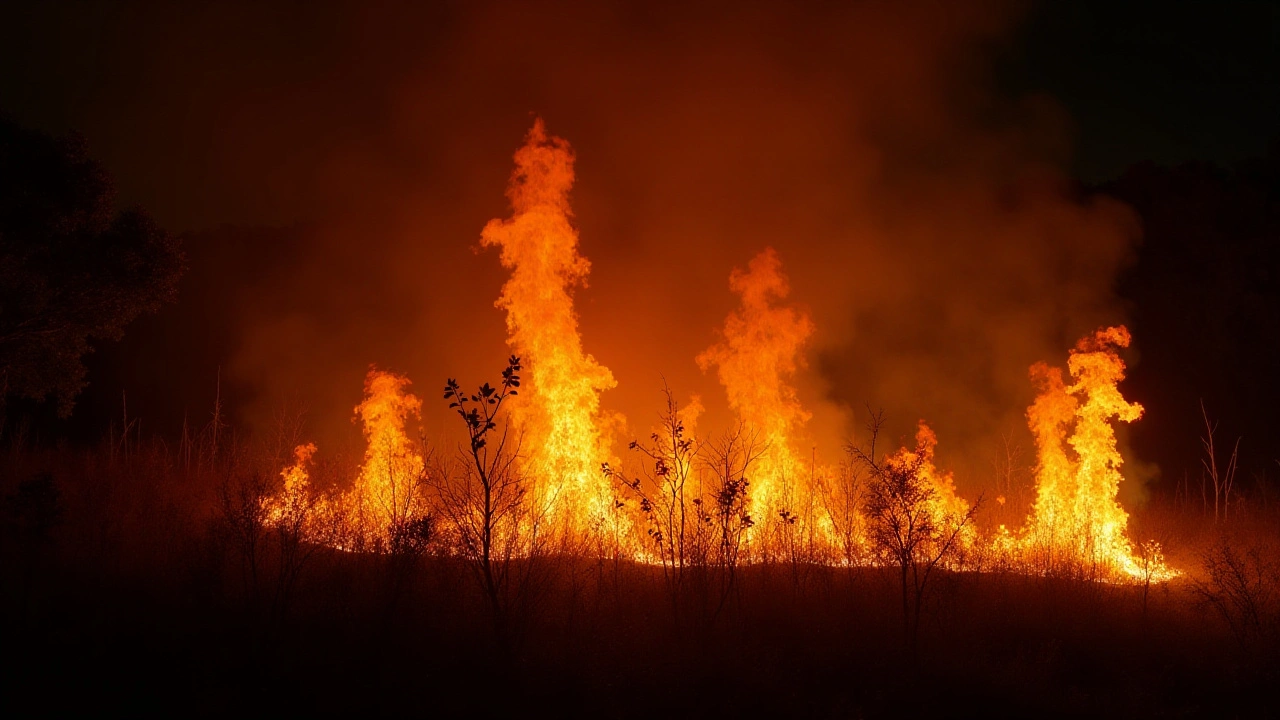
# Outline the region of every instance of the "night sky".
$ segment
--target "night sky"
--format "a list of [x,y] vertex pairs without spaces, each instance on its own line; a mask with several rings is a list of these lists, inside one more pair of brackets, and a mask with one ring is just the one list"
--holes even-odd
[[[299,199],[271,209],[243,198],[211,176],[225,164],[210,149],[225,123],[290,103],[324,112],[308,120],[337,142],[377,130],[386,120],[387,97],[378,90],[409,72],[410,57],[441,52],[463,6],[445,3],[415,10],[387,5],[385,17],[407,12],[413,23],[379,22],[349,6],[321,3],[302,13],[295,8],[228,4],[71,3],[11,2],[3,9],[0,92],[6,114],[27,125],[54,133],[81,132],[118,179],[122,202],[143,203],[176,231],[208,228],[225,222],[284,224],[308,219]],[[1085,183],[1113,179],[1127,167],[1144,159],[1171,165],[1193,160],[1229,163],[1261,155],[1274,143],[1280,122],[1280,10],[1270,2],[1154,3],[1025,3],[1005,36],[992,40],[996,82],[1005,94],[1044,93],[1063,107],[1071,128],[1071,172]],[[679,13],[635,4],[634,12],[645,24],[679,26]],[[281,128],[282,154],[303,155],[307,148],[292,147]],[[294,174],[310,169],[301,158],[291,157]],[[199,192],[176,193],[179,178]],[[360,69],[380,75],[373,83]]]

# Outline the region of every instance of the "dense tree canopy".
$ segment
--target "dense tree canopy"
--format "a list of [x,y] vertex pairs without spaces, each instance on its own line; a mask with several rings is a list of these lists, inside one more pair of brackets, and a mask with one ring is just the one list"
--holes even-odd
[[116,340],[137,315],[153,311],[174,298],[185,261],[178,240],[165,232],[140,208],[116,211],[111,179],[101,166],[89,158],[82,137],[58,139],[19,127],[0,117],[0,404],[12,397],[57,401],[59,413],[66,416],[86,382],[83,358],[94,340]]

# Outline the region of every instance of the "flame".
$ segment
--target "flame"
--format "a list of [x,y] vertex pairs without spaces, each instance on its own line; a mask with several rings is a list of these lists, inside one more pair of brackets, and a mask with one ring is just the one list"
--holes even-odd
[[[957,494],[953,474],[935,467],[934,456],[938,442],[936,434],[923,420],[919,420],[915,438],[916,444],[914,450],[904,447],[886,458],[886,464],[900,468],[912,467],[919,463],[917,472],[931,490],[930,497],[925,503],[925,511],[936,528],[944,529],[958,525],[969,513],[971,505]],[[962,550],[973,546],[977,539],[976,529],[973,524],[965,522],[956,539],[958,548]]]
[[775,301],[785,299],[791,290],[777,254],[768,247],[751,260],[746,271],[735,268],[729,278],[731,290],[741,297],[741,307],[728,315],[722,332],[723,340],[699,355],[696,361],[704,372],[715,366],[731,407],[743,423],[768,445],[757,462],[751,482],[749,512],[758,522],[785,509],[794,510],[797,486],[805,481],[810,472],[793,448],[792,439],[811,417],[799,401],[790,379],[804,362],[800,351],[814,330],[809,314],[791,307],[775,307]]
[[262,498],[262,506],[266,514],[265,522],[269,525],[277,525],[284,524],[294,526],[306,523],[307,513],[312,501],[308,467],[317,448],[313,442],[297,446],[294,451],[295,463],[281,471],[280,475],[284,481],[282,490],[278,495]]
[[[549,135],[537,119],[518,152],[507,192],[513,216],[488,222],[481,234],[481,247],[499,247],[501,264],[511,272],[495,305],[506,312],[508,343],[527,369],[520,395],[511,405],[512,419],[521,436],[520,468],[529,481],[533,517],[547,516],[559,530],[576,535],[606,529],[640,561],[654,561],[637,537],[624,543],[632,525],[617,510],[611,479],[599,470],[610,460],[610,424],[621,420],[601,413],[599,394],[617,384],[609,370],[584,351],[573,301],[573,290],[585,285],[591,264],[580,254],[568,196],[574,182],[574,154],[566,141]],[[839,478],[796,452],[795,445],[810,418],[792,384],[815,326],[805,311],[783,304],[791,290],[777,253],[768,247],[728,278],[741,303],[725,320],[720,341],[695,358],[704,373],[714,367],[732,410],[762,448],[749,473],[749,558],[768,561],[783,547],[796,561],[801,545],[841,552],[845,563],[860,562],[869,541],[851,469]],[[1070,353],[1066,371],[1040,362],[1029,370],[1038,394],[1026,415],[1038,449],[1035,502],[1023,529],[1014,533],[1001,526],[988,543],[1014,570],[1039,572],[1092,567],[1100,579],[1166,580],[1179,574],[1165,566],[1158,543],[1133,544],[1127,536],[1128,515],[1117,501],[1122,462],[1112,423],[1139,420],[1144,408],[1125,399],[1117,389],[1126,368],[1117,351],[1131,342],[1127,328],[1104,328],[1081,340]],[[366,379],[364,399],[355,409],[368,443],[362,467],[348,492],[318,496],[311,487],[308,467],[317,448],[311,444],[297,446],[294,464],[282,471],[283,490],[261,503],[270,523],[307,526],[309,539],[347,549],[384,548],[413,521],[429,513],[423,452],[406,433],[406,423],[420,417],[421,401],[408,391],[408,378],[371,367]],[[913,448],[902,448],[884,459],[891,466],[914,468],[931,487],[927,511],[938,527],[964,525],[957,537],[960,550],[978,547],[969,504],[957,494],[952,474],[934,465],[937,436],[921,419]],[[696,396],[679,414],[685,433],[691,435],[703,407]],[[826,499],[826,516],[814,506],[819,494]],[[699,476],[695,504],[706,500]],[[298,519],[311,512],[311,525]],[[692,477],[703,470],[688,465]]]
[[617,385],[610,371],[583,350],[571,291],[585,285],[591,264],[578,253],[578,234],[572,224],[569,192],[574,182],[573,153],[566,140],[547,135],[542,119],[537,119],[523,146],[515,155],[516,167],[506,192],[514,211],[510,220],[491,220],[482,231],[481,246],[501,248],[500,263],[512,272],[496,305],[507,312],[508,343],[527,368],[526,383],[512,408],[515,424],[523,433],[523,447],[529,452],[523,467],[533,479],[533,497],[540,508],[576,527],[605,518],[612,504],[611,487],[599,470],[608,457],[609,440],[599,408],[599,393]]
[[1148,543],[1139,555],[1126,535],[1128,514],[1117,502],[1123,458],[1117,447],[1112,421],[1133,422],[1142,416],[1143,406],[1126,401],[1116,385],[1124,378],[1125,365],[1116,349],[1128,347],[1131,335],[1124,326],[1103,328],[1080,340],[1069,356],[1067,368],[1073,384],[1067,385],[1061,369],[1038,362],[1030,371],[1039,393],[1026,414],[1039,451],[1036,471],[1037,497],[1024,534],[1024,544],[1051,568],[1067,563],[1080,567],[1116,571],[1138,578],[1149,577],[1164,578],[1176,575],[1159,557],[1159,547]]
[[372,367],[366,376],[364,400],[355,407],[355,414],[362,422],[367,445],[363,464],[351,487],[343,493],[318,493],[311,487],[309,467],[318,448],[312,443],[296,446],[294,464],[282,470],[283,486],[279,493],[262,499],[266,524],[301,533],[308,541],[326,544],[345,550],[386,550],[391,548],[395,538],[415,520],[429,513],[424,484],[427,478],[424,457],[405,431],[406,420],[420,416],[421,400],[405,390],[411,383],[406,377]]
[[361,540],[366,543],[386,542],[391,532],[426,511],[422,487],[425,476],[425,462],[420,452],[405,431],[406,420],[420,416],[421,400],[407,391],[410,381],[405,376],[371,367],[366,377],[364,399],[353,411],[362,422],[367,444],[364,463],[352,488],[343,498],[342,502]]

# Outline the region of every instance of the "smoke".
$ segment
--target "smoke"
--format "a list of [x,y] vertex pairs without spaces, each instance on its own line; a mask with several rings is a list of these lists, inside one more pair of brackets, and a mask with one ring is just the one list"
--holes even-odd
[[[921,418],[936,431],[938,466],[954,468],[961,494],[988,485],[989,463],[1003,433],[1031,447],[1024,414],[1034,395],[1027,369],[1037,360],[1060,364],[1077,336],[1125,318],[1111,289],[1137,238],[1128,210],[1105,199],[1079,197],[1062,171],[1069,153],[1069,122],[1048,97],[1008,97],[995,82],[994,64],[1019,19],[1006,3],[705,4],[647,3],[460,4],[449,8],[351,6],[312,26],[288,12],[254,17],[252,34],[216,9],[120,23],[138,38],[180,38],[210,52],[192,57],[171,40],[156,45],[140,106],[186,118],[145,137],[125,137],[119,110],[85,133],[108,149],[126,197],[150,207],[173,228],[306,222],[315,229],[298,252],[276,253],[228,351],[228,374],[245,392],[240,419],[263,430],[284,397],[305,397],[319,452],[358,431],[349,421],[365,368],[372,362],[413,378],[429,436],[441,436],[455,421],[431,392],[449,376],[468,385],[495,379],[506,357],[504,318],[493,304],[507,278],[496,251],[477,247],[486,221],[510,215],[503,200],[513,156],[537,114],[574,148],[577,177],[570,203],[592,279],[574,295],[584,350],[612,371],[618,385],[601,395],[603,410],[625,413],[632,436],[646,436],[661,404],[664,378],[680,399],[701,395],[700,431],[726,427],[731,416],[723,388],[694,362],[738,303],[726,279],[766,247],[774,247],[793,288],[787,301],[813,318],[806,365],[795,378],[799,400],[811,414],[805,439],[830,461],[860,429],[866,405],[887,410],[891,440],[908,443]],[[203,142],[199,163],[139,165],[122,145],[144,143],[153,161]],[[216,46],[210,38],[224,30],[239,41]],[[195,91],[181,84],[188,77],[207,77]]]

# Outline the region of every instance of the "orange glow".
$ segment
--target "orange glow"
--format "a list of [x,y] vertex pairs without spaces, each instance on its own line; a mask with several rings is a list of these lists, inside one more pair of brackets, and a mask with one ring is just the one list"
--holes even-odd
[[317,448],[312,442],[295,447],[295,463],[281,471],[280,475],[284,481],[283,488],[278,495],[263,498],[262,506],[266,514],[266,524],[271,525],[284,524],[297,527],[306,524],[308,511],[311,507],[312,499],[308,467]]
[[[585,284],[591,264],[580,254],[568,196],[574,181],[574,156],[567,142],[549,135],[538,119],[515,157],[515,169],[506,192],[514,212],[508,220],[490,220],[481,233],[481,246],[499,248],[501,264],[511,272],[495,305],[505,311],[509,346],[527,367],[519,394],[508,407],[520,440],[516,462],[521,472],[520,514],[512,532],[530,530],[519,523],[549,519],[553,528],[571,538],[608,537],[616,553],[643,562],[685,563],[686,532],[694,535],[690,557],[703,557],[717,491],[708,491],[715,472],[697,457],[692,431],[704,406],[696,395],[674,420],[681,430],[663,427],[650,436],[658,447],[645,454],[659,466],[649,479],[670,517],[658,529],[668,544],[656,557],[613,487],[621,473],[611,470],[611,427],[620,420],[601,411],[600,394],[616,385],[612,374],[583,349],[572,292]],[[945,561],[956,568],[990,548],[1014,571],[1085,573],[1089,578],[1150,581],[1174,577],[1155,542],[1135,547],[1127,536],[1128,515],[1117,501],[1122,462],[1112,423],[1137,421],[1144,409],[1119,394],[1125,366],[1117,351],[1130,345],[1129,332],[1123,326],[1099,329],[1071,349],[1066,371],[1040,362],[1029,370],[1038,393],[1026,416],[1038,450],[1035,502],[1023,529],[982,538],[972,522],[972,506],[958,495],[952,474],[935,466],[936,434],[923,419],[919,423],[913,448],[904,447],[884,458],[886,465],[918,472],[930,488],[926,511],[937,528],[957,527],[957,554]],[[796,451],[811,415],[800,403],[794,383],[815,326],[806,311],[784,304],[791,289],[777,252],[768,247],[729,275],[729,286],[741,303],[726,318],[718,342],[695,358],[703,373],[713,369],[741,426],[751,459],[724,476],[746,490],[730,504],[744,559],[767,562],[789,556],[792,561],[864,563],[870,543],[858,480],[852,466],[839,472],[818,466],[816,454]],[[405,376],[372,368],[366,377],[364,399],[355,409],[368,442],[362,466],[348,491],[319,498],[311,488],[308,467],[317,448],[310,444],[297,447],[294,464],[282,471],[283,491],[262,503],[270,523],[308,527],[308,538],[347,549],[385,550],[411,523],[430,514],[424,449],[409,436],[405,426],[419,418],[422,406]],[[652,512],[653,501],[645,496],[641,512]],[[623,482],[641,494],[639,480]],[[295,519],[311,512],[311,525]]]
[[768,247],[749,262],[747,270],[734,269],[730,276],[730,289],[741,298],[741,306],[726,318],[721,342],[696,357],[704,372],[714,367],[728,397],[729,404],[741,422],[767,445],[750,476],[750,514],[757,523],[771,519],[783,510],[794,511],[813,471],[794,450],[793,441],[811,415],[803,408],[790,381],[804,361],[800,351],[814,330],[809,315],[792,307],[778,307],[774,303],[785,299],[791,290],[776,252]]
[[1121,573],[1138,579],[1148,575],[1161,580],[1177,575],[1159,559],[1159,547],[1148,543],[1145,562],[1135,554],[1134,547],[1126,534],[1128,514],[1117,502],[1123,458],[1118,450],[1112,420],[1132,422],[1142,417],[1143,406],[1126,401],[1117,388],[1126,367],[1117,350],[1128,346],[1131,338],[1125,326],[1103,328],[1079,341],[1071,352],[1067,368],[1073,383],[1067,386],[1061,369],[1039,363],[1031,368],[1031,376],[1040,393],[1028,411],[1029,424],[1037,442],[1038,462],[1036,469],[1037,498],[1023,535],[1024,550],[1032,552],[1031,562],[1049,572],[1073,568],[1095,574]]
[[940,513],[947,516],[962,516],[969,511],[969,504],[957,495],[952,472],[939,470],[933,463],[934,452],[938,443],[936,435],[924,422],[920,421],[916,438],[917,442],[917,451],[924,459],[923,469],[935,492],[934,501]]
[[[920,461],[919,472],[933,492],[926,506],[935,526],[942,527],[958,524],[957,520],[966,516],[971,506],[956,493],[952,472],[939,470],[934,463],[934,455],[938,442],[936,434],[922,419],[918,424],[915,450],[902,448],[886,459],[887,464],[908,467]],[[972,545],[976,537],[974,526],[968,523],[958,539],[962,547]]]
[[533,480],[533,495],[538,507],[569,527],[584,528],[607,517],[612,506],[612,488],[599,469],[609,456],[610,439],[603,426],[599,403],[599,393],[616,385],[611,372],[583,350],[572,293],[577,286],[585,286],[591,264],[578,253],[578,234],[572,223],[569,193],[574,181],[574,157],[567,141],[548,135],[540,118],[529,132],[524,146],[515,153],[516,168],[506,191],[514,213],[509,220],[491,220],[482,231],[481,246],[501,248],[500,263],[512,272],[496,305],[507,313],[508,345],[526,363],[526,384],[511,409],[516,426],[523,434],[524,468]]
[[343,503],[358,533],[358,541],[367,545],[387,542],[394,531],[425,512],[425,464],[421,453],[405,431],[406,420],[420,416],[421,400],[406,390],[411,381],[400,375],[371,367],[365,382],[365,399],[355,407],[355,415],[361,420],[367,444],[364,463],[354,484]]

